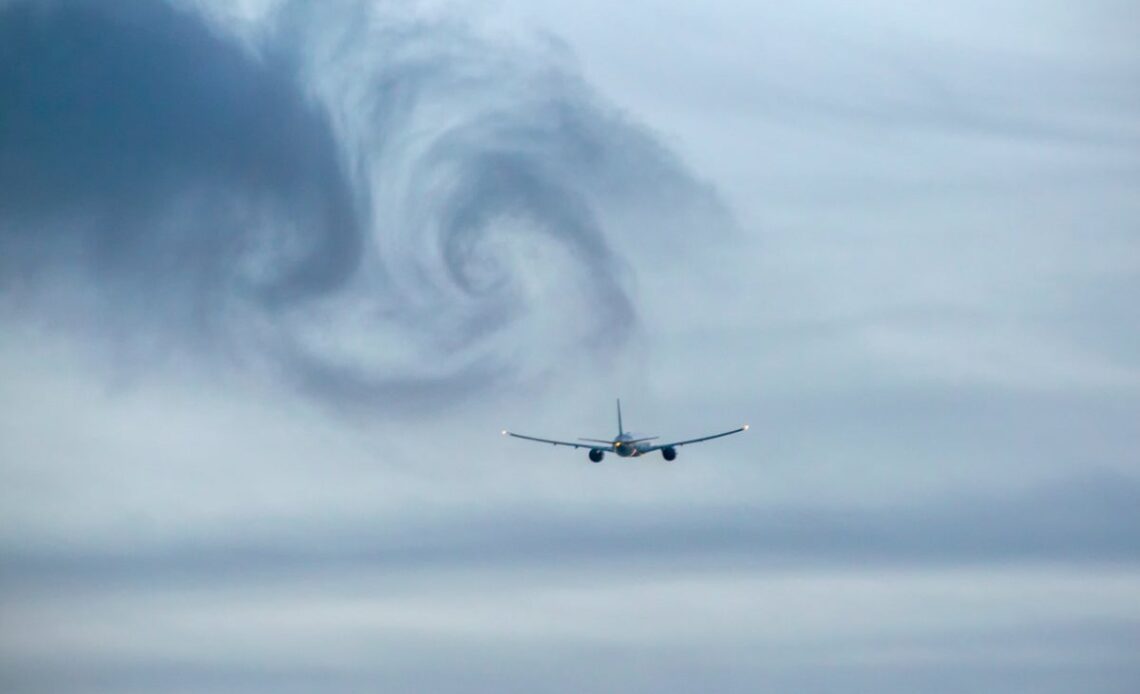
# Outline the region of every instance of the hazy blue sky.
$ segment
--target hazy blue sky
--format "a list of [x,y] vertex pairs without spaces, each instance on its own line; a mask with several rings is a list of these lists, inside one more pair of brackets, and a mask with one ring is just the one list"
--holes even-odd
[[[0,0],[0,687],[10,692],[299,691],[616,691],[1136,692],[1140,679],[1140,47],[1136,3],[959,2],[941,9],[904,3],[597,2],[388,2]],[[562,438],[611,436],[617,395],[629,428],[678,439],[750,423],[748,434],[680,450],[677,461],[608,459],[500,438],[500,428]]]

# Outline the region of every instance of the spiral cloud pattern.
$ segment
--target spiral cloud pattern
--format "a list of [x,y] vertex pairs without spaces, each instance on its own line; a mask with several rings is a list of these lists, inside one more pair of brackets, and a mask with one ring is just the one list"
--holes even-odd
[[724,219],[715,196],[650,135],[600,102],[556,41],[499,38],[469,22],[412,8],[356,3],[335,14],[302,3],[280,3],[238,20],[227,14],[226,3],[73,2],[11,2],[0,8],[0,109],[0,283],[4,320],[38,319],[146,360],[157,355],[184,354],[267,371],[322,399],[373,404],[395,397],[426,402],[476,391],[509,373],[515,381],[540,377],[571,354],[603,359],[621,349],[638,329],[631,250]]

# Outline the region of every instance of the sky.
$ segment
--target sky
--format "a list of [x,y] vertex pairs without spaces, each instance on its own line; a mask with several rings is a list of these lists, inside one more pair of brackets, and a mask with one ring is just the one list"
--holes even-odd
[[[0,0],[0,684],[9,692],[610,691],[1136,692],[1140,678],[1140,56],[1134,2],[962,2],[940,8],[903,3],[596,2],[301,2],[293,0]],[[681,449],[676,460],[607,458],[500,437],[500,429],[563,439],[613,436],[617,396],[628,428],[676,440],[750,424],[748,433]]]

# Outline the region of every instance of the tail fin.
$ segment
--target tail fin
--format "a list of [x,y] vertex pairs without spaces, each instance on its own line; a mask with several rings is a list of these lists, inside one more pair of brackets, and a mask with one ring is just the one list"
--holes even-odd
[[619,436],[624,435],[624,430],[622,422],[621,408],[620,403],[620,397],[617,400],[617,415],[619,431]]

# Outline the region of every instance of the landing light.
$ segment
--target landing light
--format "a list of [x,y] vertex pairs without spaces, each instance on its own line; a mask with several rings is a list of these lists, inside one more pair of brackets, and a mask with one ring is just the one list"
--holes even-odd
[[746,431],[749,429],[749,425],[748,424],[744,424],[742,428]]
[[504,435],[504,436],[508,434],[507,430],[503,430],[502,429],[501,434]]

